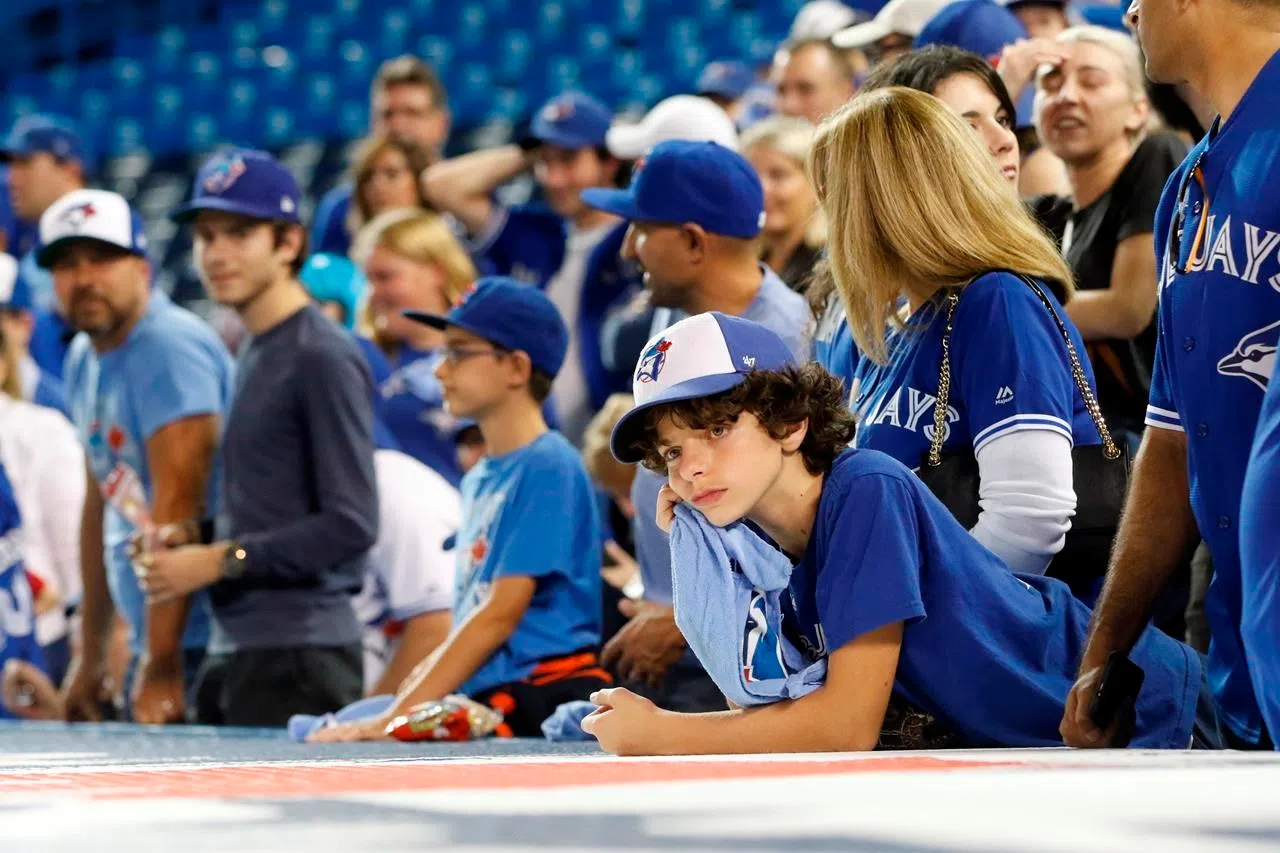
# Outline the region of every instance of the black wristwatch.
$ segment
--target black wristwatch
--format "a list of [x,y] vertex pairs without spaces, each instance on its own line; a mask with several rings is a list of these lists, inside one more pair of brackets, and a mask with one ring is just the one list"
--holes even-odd
[[247,567],[247,551],[238,543],[232,542],[227,547],[223,555],[220,578],[234,580],[243,576]]

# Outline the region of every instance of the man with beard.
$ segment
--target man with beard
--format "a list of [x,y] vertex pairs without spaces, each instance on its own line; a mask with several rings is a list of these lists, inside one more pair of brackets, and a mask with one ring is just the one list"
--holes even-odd
[[231,149],[213,157],[198,172],[191,200],[175,217],[193,224],[195,267],[213,299],[235,310],[251,336],[240,358],[236,389],[223,442],[223,505],[215,542],[144,552],[139,559],[143,586],[151,600],[166,601],[209,586],[215,627],[197,689],[197,720],[209,724],[283,726],[292,714],[322,714],[357,700],[363,689],[361,630],[351,598],[362,587],[366,554],[378,533],[378,509],[373,458],[372,381],[366,361],[352,340],[316,306],[297,277],[306,255],[306,235],[299,218],[300,192],[288,169],[262,151]]
[[108,682],[107,653],[117,608],[131,625],[132,718],[145,724],[183,721],[186,689],[204,651],[210,630],[206,596],[181,596],[165,602],[144,602],[126,549],[131,536],[168,524],[189,524],[209,513],[216,493],[216,452],[220,423],[231,395],[234,374],[231,356],[211,329],[194,315],[174,305],[163,292],[152,290],[141,222],[121,196],[100,190],[75,190],[55,202],[40,219],[37,261],[51,272],[57,296],[78,334],[70,347],[66,368],[68,406],[87,457],[88,481],[81,525],[81,571],[83,582],[79,652],[67,678],[65,694],[68,716],[75,721],[101,719],[101,698],[114,692]]
[[[760,261],[759,237],[764,221],[763,187],[754,169],[744,157],[714,142],[666,141],[654,146],[628,190],[589,189],[582,194],[585,203],[630,221],[623,252],[644,267],[644,284],[657,311],[651,336],[689,315],[715,311],[756,321],[778,334],[799,360],[807,361],[811,314],[806,301]],[[670,710],[699,711],[723,707],[723,699],[687,648],[673,618],[669,544],[656,522],[657,494],[665,480],[651,471],[639,469],[632,488],[632,501],[636,509],[635,540],[646,597],[640,604],[625,600],[620,606],[631,619],[607,645],[602,658],[628,685],[660,687],[653,700]],[[642,369],[650,353],[641,354]]]

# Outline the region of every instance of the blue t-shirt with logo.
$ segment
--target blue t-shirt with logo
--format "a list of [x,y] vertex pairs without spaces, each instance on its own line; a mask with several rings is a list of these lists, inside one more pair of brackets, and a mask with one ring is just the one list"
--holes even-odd
[[[895,685],[900,695],[952,726],[972,747],[1048,747],[1062,744],[1058,729],[1087,634],[1091,613],[1062,582],[1050,578],[1012,573],[997,557],[978,543],[904,465],[877,451],[846,450],[836,460],[825,481],[808,547],[795,567],[783,605],[784,629],[813,658],[825,657],[863,635],[892,623],[905,623]],[[1185,749],[1189,747],[1201,681],[1199,655],[1188,647],[1148,627],[1135,646],[1130,657],[1146,673],[1137,705],[1133,747]]]
[[[1065,341],[1046,307],[1024,282],[1011,274],[997,272],[979,277],[965,288],[955,311],[951,343],[951,385],[943,450],[971,450],[976,454],[989,441],[1020,430],[1047,430],[1061,434],[1077,445],[1099,444],[1101,440],[1074,381]],[[893,330],[888,334],[889,360],[883,365],[864,357],[858,360],[851,397],[858,424],[854,446],[883,451],[913,469],[918,468],[931,443],[946,318],[945,297],[941,294],[919,310],[904,330]],[[1061,311],[1077,353],[1085,352],[1080,334]],[[1080,358],[1091,387],[1095,384],[1087,357]]]
[[577,451],[560,433],[549,431],[522,448],[500,456],[485,457],[462,479],[462,528],[456,540],[457,580],[454,620],[458,624],[483,603],[493,583],[504,577],[530,577],[536,580],[536,591],[521,621],[507,641],[462,685],[462,693],[472,694],[528,677],[539,662],[599,646],[601,636],[601,574],[602,554],[600,522],[590,480]]
[[[34,597],[27,578],[23,559],[21,518],[15,494],[4,467],[0,464],[0,674],[9,660],[22,661],[42,668],[44,664],[40,648],[35,633]],[[0,702],[0,719],[10,719],[11,715]]]
[[[145,442],[164,426],[186,417],[211,414],[224,417],[234,390],[234,360],[212,328],[190,312],[175,305],[162,292],[153,292],[146,312],[118,348],[98,354],[85,333],[75,338],[67,363],[66,380],[71,417],[87,450],[89,463],[106,502],[104,534],[108,580],[113,601],[129,622],[135,654],[145,647],[145,602],[126,552],[139,512],[149,516],[153,489]],[[209,611],[206,593],[196,594],[183,643],[186,648],[205,648],[209,635]],[[221,465],[217,463],[210,479],[207,512],[216,515]]]
[[[1261,737],[1262,721],[1240,635],[1243,597],[1257,591],[1241,582],[1239,512],[1245,476],[1265,389],[1274,371],[1280,325],[1280,196],[1266,189],[1280,159],[1280,56],[1277,52],[1265,65],[1226,122],[1216,123],[1167,182],[1155,219],[1155,240],[1160,281],[1157,345],[1146,422],[1151,427],[1185,432],[1191,504],[1199,530],[1213,557],[1214,574],[1204,605],[1211,636],[1208,658],[1209,683],[1224,721],[1241,739],[1254,743]],[[1194,165],[1202,170],[1208,197],[1192,174]],[[1202,224],[1204,229],[1197,258],[1190,257]]]

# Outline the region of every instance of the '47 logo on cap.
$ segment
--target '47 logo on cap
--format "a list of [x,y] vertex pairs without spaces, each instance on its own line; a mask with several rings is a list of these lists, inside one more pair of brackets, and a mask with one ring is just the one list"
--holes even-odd
[[208,193],[217,195],[225,192],[248,170],[241,156],[237,155],[213,166],[203,181],[203,189]]
[[672,346],[671,341],[664,338],[658,341],[643,354],[637,368],[636,380],[643,383],[656,382],[666,361],[667,353]]

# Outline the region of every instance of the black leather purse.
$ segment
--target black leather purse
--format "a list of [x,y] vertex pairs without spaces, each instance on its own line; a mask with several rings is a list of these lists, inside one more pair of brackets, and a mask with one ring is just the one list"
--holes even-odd
[[[1067,582],[1078,597],[1089,597],[1097,580],[1105,574],[1127,492],[1131,461],[1126,446],[1117,445],[1110,433],[1066,327],[1041,288],[1027,276],[1014,274],[1036,294],[1059,328],[1067,349],[1072,376],[1101,439],[1101,445],[1073,446],[1073,484],[1077,499],[1076,511],[1062,550],[1054,558],[1046,574]],[[954,289],[948,293],[937,399],[934,411],[934,436],[919,470],[919,477],[968,530],[977,523],[980,510],[978,464],[972,448],[942,454],[951,381],[950,348],[954,317],[960,296]]]

